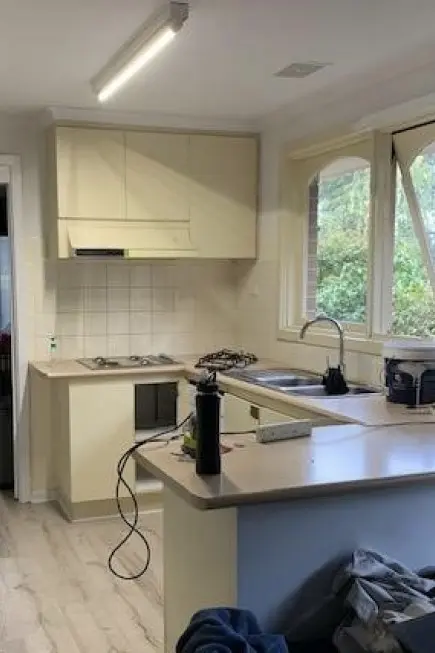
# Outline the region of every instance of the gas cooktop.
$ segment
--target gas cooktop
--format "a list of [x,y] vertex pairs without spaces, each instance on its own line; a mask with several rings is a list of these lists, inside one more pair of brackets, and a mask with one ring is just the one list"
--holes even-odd
[[117,369],[133,369],[142,368],[165,365],[170,365],[176,363],[174,359],[164,354],[160,354],[156,355],[142,355],[88,358],[78,359],[79,363],[92,370]]

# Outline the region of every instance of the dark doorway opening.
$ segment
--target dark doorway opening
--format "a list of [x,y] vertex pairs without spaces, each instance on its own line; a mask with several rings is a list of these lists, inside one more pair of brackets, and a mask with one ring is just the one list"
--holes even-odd
[[11,252],[8,224],[8,186],[0,183],[0,489],[12,489],[14,484],[13,439],[12,412],[12,331],[11,322],[12,304]]

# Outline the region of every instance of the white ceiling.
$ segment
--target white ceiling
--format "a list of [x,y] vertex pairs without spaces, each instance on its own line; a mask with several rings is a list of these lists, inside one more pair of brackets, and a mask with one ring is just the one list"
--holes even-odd
[[[106,110],[147,112],[221,118],[256,119],[333,88],[350,80],[362,79],[403,59],[409,63],[424,48],[432,47],[435,12],[435,0],[192,0],[190,18],[173,44],[108,105]],[[89,80],[159,3],[152,0],[0,0],[0,109],[26,109],[50,106],[95,108],[99,105],[90,90]],[[329,62],[334,64],[309,78],[297,80],[275,78],[274,73],[293,62],[305,60]]]

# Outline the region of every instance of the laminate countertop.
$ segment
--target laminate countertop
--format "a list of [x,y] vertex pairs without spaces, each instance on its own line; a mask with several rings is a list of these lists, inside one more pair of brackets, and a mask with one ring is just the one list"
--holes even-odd
[[[245,400],[290,416],[295,408],[307,412],[307,418],[311,412],[335,422],[345,424],[358,424],[368,426],[395,425],[423,423],[435,423],[435,412],[429,407],[422,407],[417,410],[410,410],[405,406],[388,403],[382,394],[331,397],[325,398],[296,396],[243,381],[220,373],[218,379],[221,390],[235,395]],[[54,380],[59,379],[72,379],[111,378],[119,376],[133,378],[142,377],[163,377],[167,380],[184,378],[197,379],[202,372],[193,366],[198,358],[197,354],[177,357],[177,363],[146,368],[90,370],[74,360],[56,360],[52,362],[32,362],[29,367],[43,377]],[[267,368],[283,369],[292,366],[263,358],[254,367],[258,369]]]
[[68,359],[56,359],[53,361],[38,361],[29,363],[29,367],[37,373],[44,377],[51,379],[71,379],[108,377],[153,376],[157,374],[162,374],[166,375],[171,374],[178,378],[185,373],[185,365],[184,361],[171,364],[146,367],[128,368],[112,368],[92,370],[83,365],[76,360]]
[[203,510],[267,502],[288,501],[299,498],[321,497],[383,487],[420,483],[435,483],[435,430],[432,425],[416,424],[401,426],[368,427],[353,425],[328,426],[314,429],[311,437],[270,444],[257,444],[252,436],[228,436],[225,440],[233,449],[222,456],[222,475],[202,478],[196,475],[193,461],[179,457],[180,445],[179,441],[164,445],[157,443],[146,445],[135,454],[137,462],[182,498],[197,508]]

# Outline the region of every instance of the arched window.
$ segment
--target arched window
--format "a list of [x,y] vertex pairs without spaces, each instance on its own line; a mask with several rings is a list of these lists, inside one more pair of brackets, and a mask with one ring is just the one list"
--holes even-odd
[[394,138],[395,149],[399,166],[395,208],[394,274],[393,281],[393,309],[392,330],[394,334],[413,336],[435,336],[435,330],[435,128],[434,124],[396,134]]
[[312,179],[309,185],[308,212],[308,257],[306,307],[306,315],[311,318],[316,314],[323,313],[343,322],[360,324],[366,322],[367,308],[367,285],[369,260],[370,198],[370,162],[360,157],[349,156],[337,158],[321,169]]

